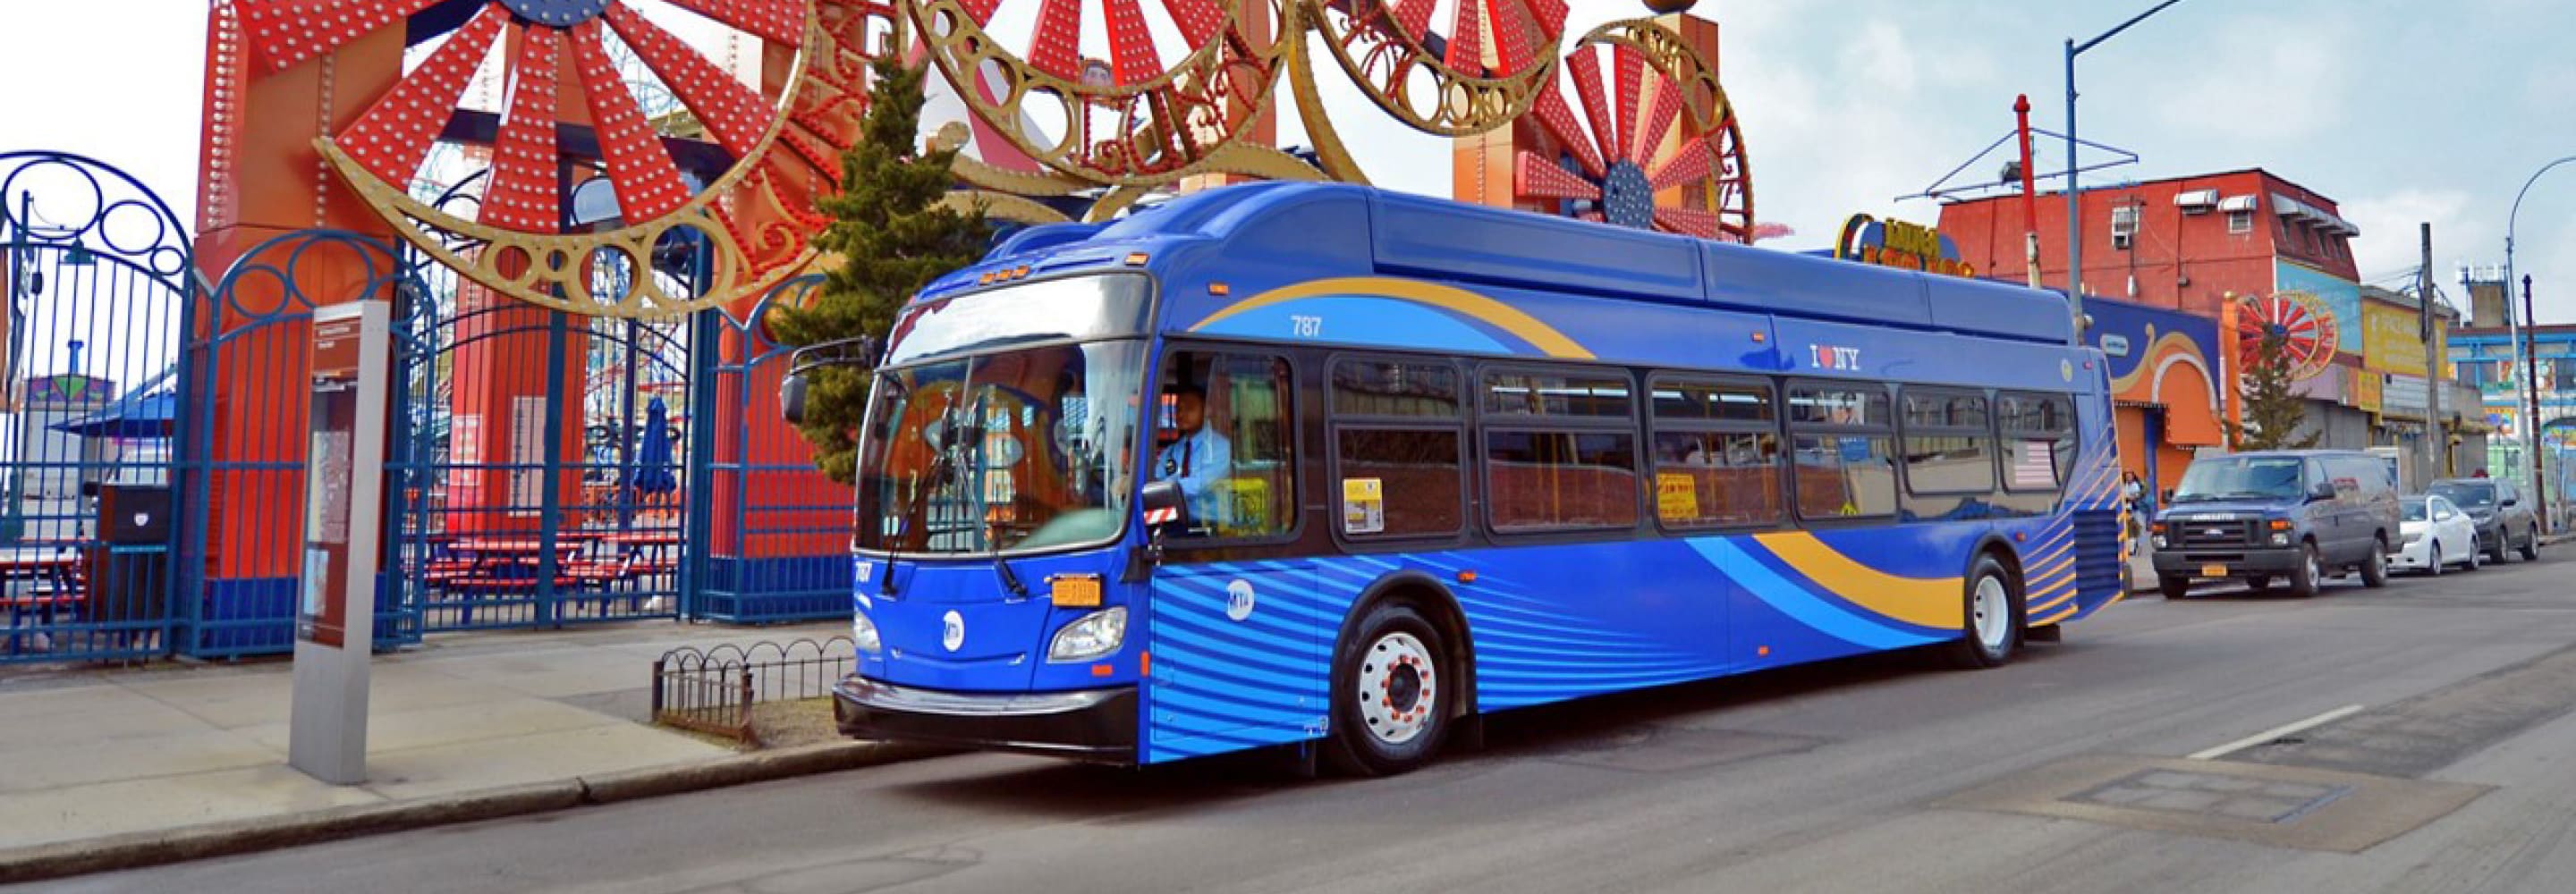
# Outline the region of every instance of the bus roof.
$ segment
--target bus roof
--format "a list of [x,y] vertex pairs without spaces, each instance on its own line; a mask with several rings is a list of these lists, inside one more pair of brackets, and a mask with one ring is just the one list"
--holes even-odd
[[995,281],[994,274],[1037,276],[1085,268],[1142,267],[1159,275],[1168,289],[1224,280],[1254,287],[1315,278],[1391,277],[1671,305],[1704,305],[1773,315],[2063,345],[2069,343],[2073,323],[2062,295],[2003,283],[1937,275],[1657,233],[1344,184],[1266,182],[1228,187],[1185,196],[1110,224],[1069,224],[1029,228],[1002,243],[984,261],[934,282],[920,297],[939,299]]

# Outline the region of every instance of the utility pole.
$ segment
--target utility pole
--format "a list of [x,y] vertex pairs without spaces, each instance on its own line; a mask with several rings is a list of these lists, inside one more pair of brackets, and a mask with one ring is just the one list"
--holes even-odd
[[2530,488],[2543,529],[2554,532],[2554,520],[2550,517],[2543,475],[2540,405],[2540,384],[2537,379],[2537,333],[2532,300],[2532,277],[2526,274],[2522,276],[2524,315],[2524,338],[2526,370],[2525,392],[2528,396],[2527,412],[2522,433],[2527,446]]
[[2447,430],[2442,421],[2441,398],[2444,358],[2440,357],[2437,345],[2440,329],[2437,317],[2431,268],[2432,254],[2431,224],[2423,221],[2420,225],[2421,260],[2418,281],[2420,335],[2424,344],[2426,396],[2425,434],[2429,449],[2426,476],[2418,480],[2427,482],[2443,475],[2448,468],[2450,451]]
[[2026,94],[2019,95],[2014,107],[2017,115],[2017,128],[2021,160],[2021,182],[2025,223],[2024,241],[2027,284],[2032,289],[2042,288],[2042,279],[2035,185],[2035,159],[2029,120],[2031,105]]

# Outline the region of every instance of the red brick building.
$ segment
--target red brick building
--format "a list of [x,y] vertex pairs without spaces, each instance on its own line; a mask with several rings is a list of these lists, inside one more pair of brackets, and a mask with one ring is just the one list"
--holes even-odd
[[[2082,198],[2084,283],[2088,293],[2215,318],[2229,295],[2263,294],[2296,285],[2280,282],[2279,265],[2285,261],[2349,284],[2358,278],[2348,242],[2359,231],[2340,218],[2334,201],[2259,168],[2087,189]],[[1937,228],[1953,239],[1965,259],[1985,275],[2017,279],[2023,269],[2024,209],[2018,194],[1945,204]],[[2065,287],[2067,225],[2064,194],[2044,193],[2036,205],[2043,281],[2053,287]],[[2355,323],[2358,317],[2356,286],[2353,300]]]

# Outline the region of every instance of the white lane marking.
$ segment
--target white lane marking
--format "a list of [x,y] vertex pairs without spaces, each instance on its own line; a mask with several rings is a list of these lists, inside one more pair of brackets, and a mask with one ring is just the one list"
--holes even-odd
[[2263,731],[2241,739],[2188,755],[2190,760],[2209,760],[2251,747],[2267,743],[2287,735],[2320,726],[2363,711],[2364,705],[2354,704],[2335,709],[2309,718]]

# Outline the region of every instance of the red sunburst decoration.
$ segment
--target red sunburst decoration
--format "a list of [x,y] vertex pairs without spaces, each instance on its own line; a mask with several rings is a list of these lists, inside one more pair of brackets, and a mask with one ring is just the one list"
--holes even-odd
[[[1538,98],[1532,113],[1555,152],[1521,151],[1515,161],[1515,187],[1520,196],[1559,200],[1562,213],[1616,225],[1743,243],[1754,238],[1749,175],[1740,128],[1724,95],[1711,81],[1683,88],[1689,76],[1663,70],[1636,48],[1621,42],[1577,47],[1563,66],[1580,100],[1589,133],[1565,101],[1560,85],[1550,84]],[[1615,93],[1605,89],[1601,64],[1607,56],[1615,76]]]

